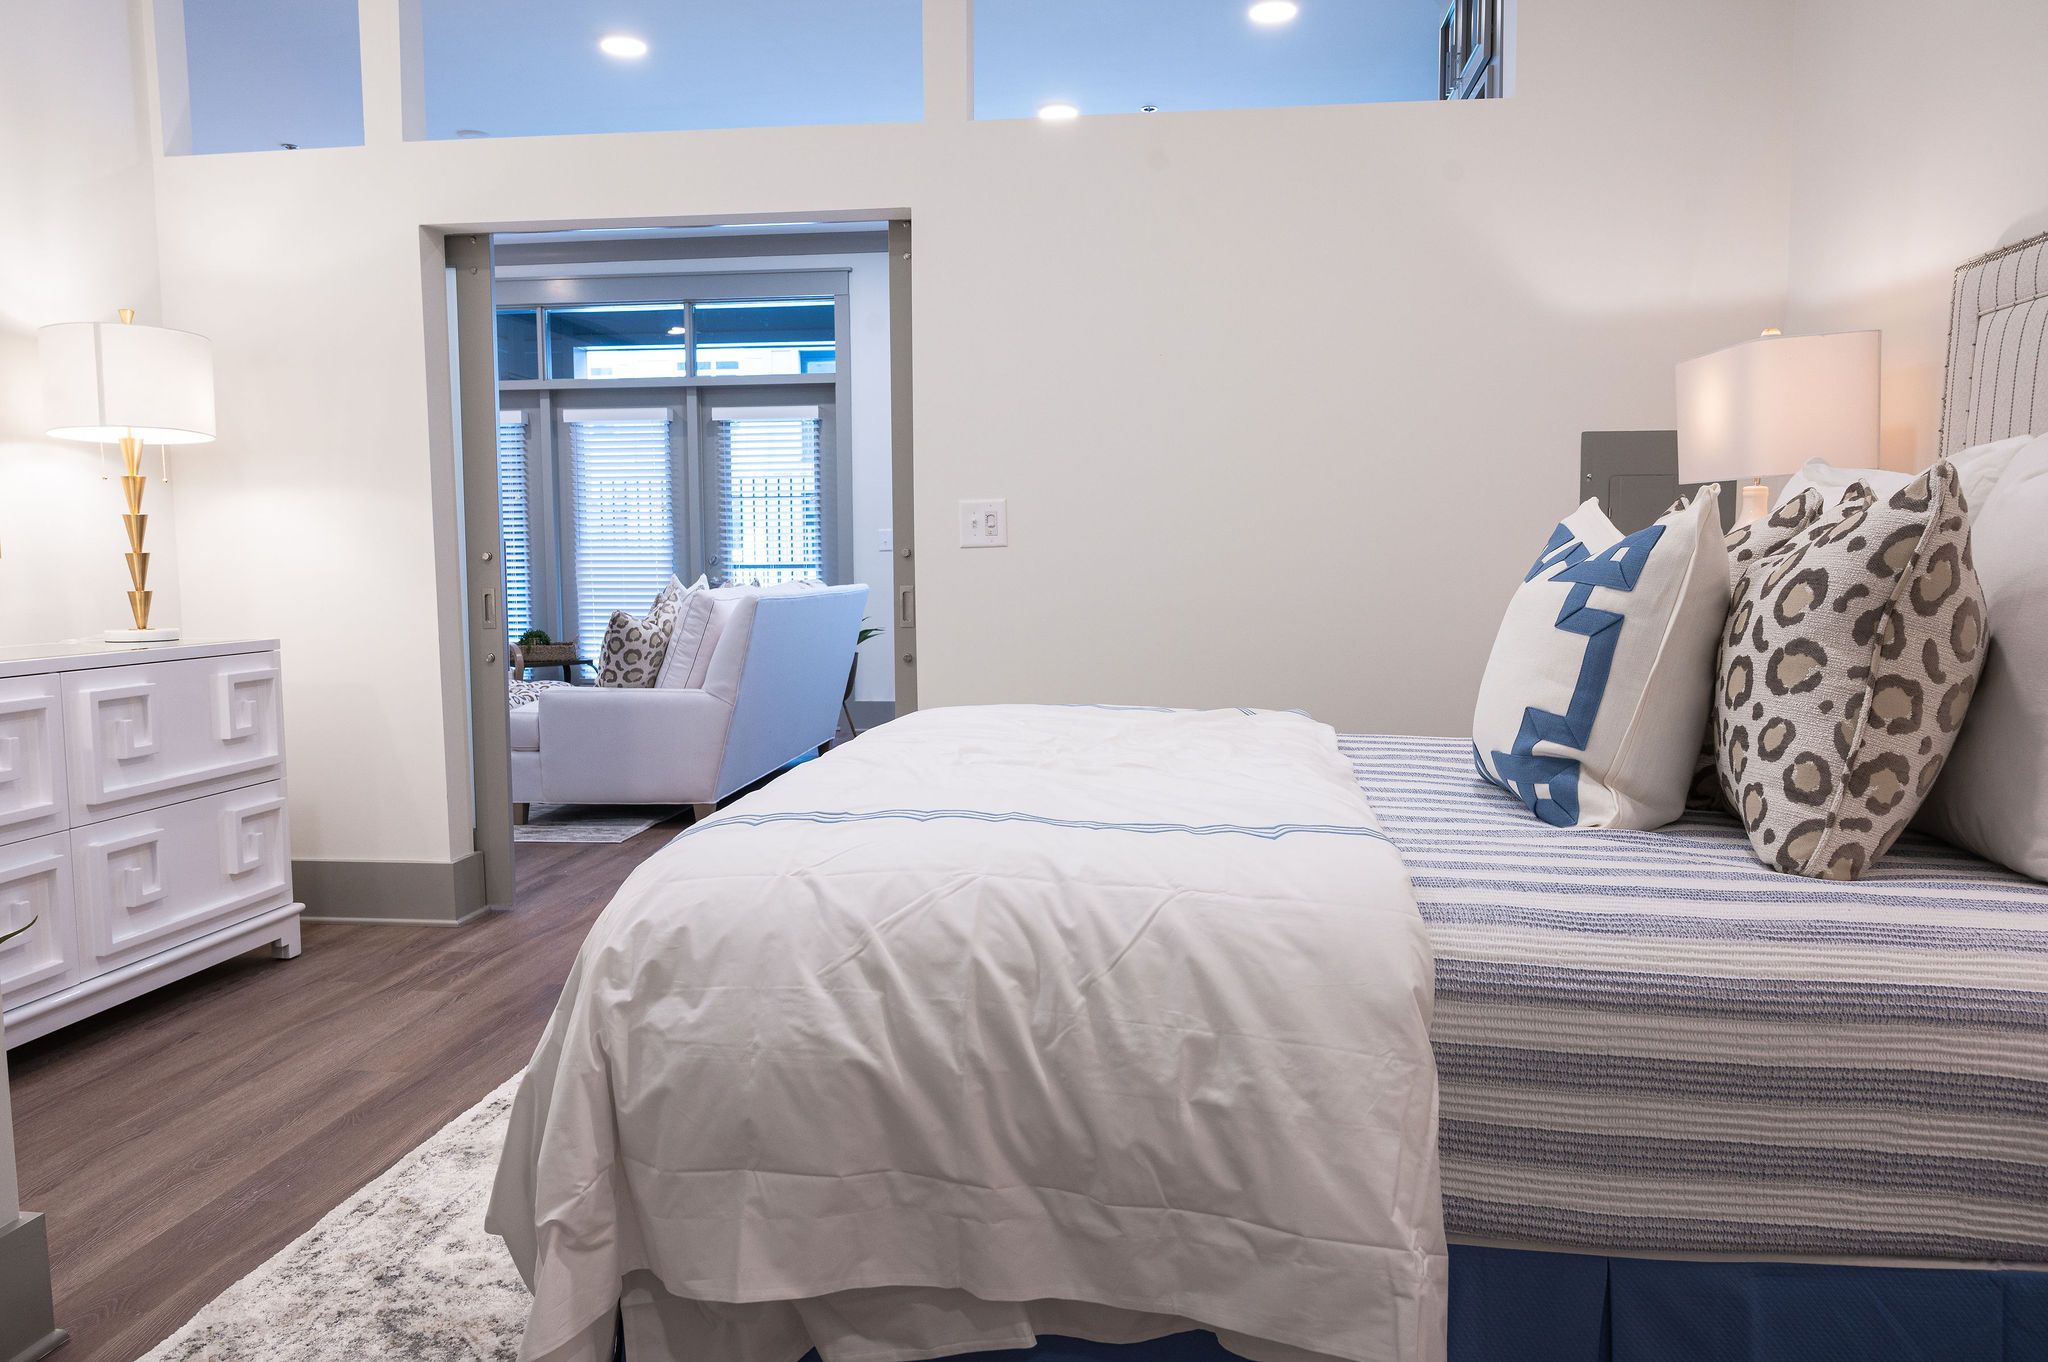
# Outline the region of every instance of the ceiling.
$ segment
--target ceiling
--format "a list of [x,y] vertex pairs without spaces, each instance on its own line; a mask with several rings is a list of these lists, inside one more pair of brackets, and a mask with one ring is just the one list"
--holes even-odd
[[[594,0],[422,0],[428,134],[435,138],[916,120],[922,116],[922,0]],[[1065,101],[1091,113],[1363,102],[1433,98],[1440,0],[1302,0],[1298,18],[1278,28],[1250,24],[1245,0],[976,0],[976,116],[1029,117],[1046,102]],[[196,151],[354,145],[362,136],[355,0],[184,0]],[[598,37],[627,32],[649,43],[645,57],[624,61],[598,52]]]

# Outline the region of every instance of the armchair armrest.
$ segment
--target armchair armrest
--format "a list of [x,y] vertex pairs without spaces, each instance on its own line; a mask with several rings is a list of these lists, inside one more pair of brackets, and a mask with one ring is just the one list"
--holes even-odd
[[542,693],[538,718],[542,798],[548,802],[651,804],[712,802],[732,714],[731,703],[709,692],[695,689],[560,687]]

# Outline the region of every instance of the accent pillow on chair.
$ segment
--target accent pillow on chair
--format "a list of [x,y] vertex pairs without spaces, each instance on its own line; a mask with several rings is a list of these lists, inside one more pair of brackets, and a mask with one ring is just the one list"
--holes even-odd
[[1919,827],[2024,874],[2048,881],[2048,436],[2040,436],[2011,459],[1987,497],[1973,504],[1972,550],[1986,600],[1990,645],[1968,720],[1918,820]]
[[1646,529],[1624,537],[1590,499],[1557,527],[1508,606],[1483,679],[1474,721],[1475,759],[1482,777],[1516,795],[1539,818],[1552,825],[1649,829],[1668,823],[1681,814],[1709,707],[1713,653],[1729,597],[1726,556],[1715,497],[1700,495]]
[[659,669],[655,685],[661,688],[685,687],[691,684],[690,679],[715,640],[709,631],[714,609],[714,597],[705,577],[701,576],[684,593],[675,615],[664,659]]
[[1867,486],[1852,487],[1830,513],[1749,574],[1734,602],[1721,640],[1715,693],[1718,769],[1724,789],[1762,862],[1787,873],[1838,879],[1857,879],[1892,846],[1928,793],[1960,729],[1985,652],[1985,608],[1972,561],[1968,515],[1955,468],[1943,462],[1883,500]]
[[603,687],[624,688],[651,688],[657,684],[686,591],[678,579],[672,576],[667,585],[658,593],[646,617],[636,618],[626,611],[615,611],[610,618],[598,660],[598,684]]

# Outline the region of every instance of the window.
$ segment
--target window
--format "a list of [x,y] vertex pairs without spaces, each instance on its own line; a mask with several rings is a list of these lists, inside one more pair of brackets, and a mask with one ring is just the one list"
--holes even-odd
[[716,409],[711,413],[717,454],[720,564],[725,582],[771,585],[825,577],[825,528],[828,518],[822,462],[819,410],[814,407]]
[[973,41],[975,117],[985,119],[1031,118],[1050,106],[1062,106],[1081,115],[1432,100],[1438,95],[1438,33],[1447,0],[1305,0],[1291,11],[1276,5],[1273,23],[1255,21],[1249,0],[975,0]]
[[1440,26],[1440,97],[1447,100],[1501,97],[1504,92],[1502,85],[1500,0],[1452,0]]
[[[610,0],[603,7],[549,0],[420,0],[427,135],[433,139],[915,121],[923,116],[922,0],[759,0],[717,5],[698,0]],[[645,44],[639,55],[616,57],[600,51],[599,40],[614,34]]]
[[532,555],[528,494],[528,420],[525,412],[500,411],[497,440],[504,595],[504,617],[509,642],[514,642],[533,625]]
[[687,376],[687,309],[678,303],[618,303],[546,309],[550,378],[558,379],[638,380]]
[[575,620],[578,640],[587,651],[599,646],[612,612],[623,609],[637,616],[645,613],[676,569],[670,413],[663,408],[572,411],[563,413],[569,436],[573,506]]
[[533,380],[541,377],[539,359],[538,314],[534,308],[502,309],[496,313],[498,372],[499,381]]
[[[362,145],[364,137],[357,0],[181,0],[173,0],[158,31],[159,61],[167,70],[183,70],[184,81],[166,80],[165,128],[189,130],[189,145],[169,145],[166,152],[215,153]],[[168,97],[182,85],[190,108],[168,107]]]
[[796,298],[758,301],[700,302],[693,305],[697,373],[706,376],[750,376],[833,373],[836,367],[835,306],[832,298]]

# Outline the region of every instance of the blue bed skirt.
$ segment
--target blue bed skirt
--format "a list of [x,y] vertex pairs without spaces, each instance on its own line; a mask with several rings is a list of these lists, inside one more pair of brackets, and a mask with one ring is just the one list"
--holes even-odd
[[[1449,1362],[2041,1362],[2048,1357],[2048,1272],[1814,1266],[1797,1264],[1671,1262],[1455,1246],[1451,1248]],[[1241,1362],[1207,1333],[1188,1333],[1141,1344],[1111,1345],[1048,1336],[1032,1349],[975,1354],[976,1362]]]

